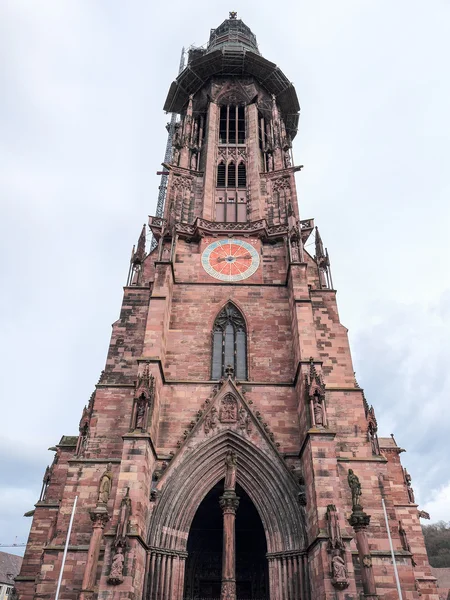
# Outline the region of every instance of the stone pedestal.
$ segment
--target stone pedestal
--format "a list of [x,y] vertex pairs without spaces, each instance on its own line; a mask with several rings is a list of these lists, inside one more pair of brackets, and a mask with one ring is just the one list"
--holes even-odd
[[236,600],[236,586],[235,563],[236,554],[235,541],[235,517],[237,509],[239,505],[239,499],[234,490],[225,490],[224,494],[220,498],[220,503],[223,513],[223,544],[222,569],[221,600]]
[[90,600],[93,596],[96,579],[96,574],[101,543],[103,535],[103,531],[105,526],[109,520],[109,516],[105,507],[99,506],[90,513],[90,515],[93,525],[93,531],[89,547],[79,600]]
[[368,600],[376,600],[378,599],[372,565],[372,559],[370,552],[366,530],[370,522],[370,516],[356,506],[353,511],[349,521],[355,532],[356,536],[356,542],[361,568],[361,574],[364,596]]

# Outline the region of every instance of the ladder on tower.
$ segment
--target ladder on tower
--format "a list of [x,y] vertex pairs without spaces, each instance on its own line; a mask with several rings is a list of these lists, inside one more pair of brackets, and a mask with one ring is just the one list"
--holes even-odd
[[[156,212],[156,217],[163,218],[167,187],[168,183],[168,175],[167,171],[163,171],[156,174],[161,174]],[[177,113],[171,113],[170,121],[167,125],[168,136],[164,158],[164,164],[170,163],[172,156],[173,135],[177,118]],[[185,66],[185,50],[183,46],[181,53],[178,75],[182,72]],[[156,248],[157,244],[156,239],[152,236],[150,247],[150,252]]]

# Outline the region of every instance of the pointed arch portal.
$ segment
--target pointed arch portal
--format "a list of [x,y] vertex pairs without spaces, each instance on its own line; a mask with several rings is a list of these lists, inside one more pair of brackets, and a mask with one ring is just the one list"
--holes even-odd
[[[191,553],[195,547],[197,532],[208,528],[208,522],[215,530],[221,515],[220,511],[205,517],[207,508],[213,506],[213,497],[223,491],[224,464],[227,452],[232,449],[237,455],[237,483],[244,499],[244,510],[251,515],[253,532],[264,532],[264,539],[257,534],[258,572],[266,568],[264,584],[266,596],[238,596],[238,598],[260,598],[264,600],[308,600],[308,582],[305,551],[305,512],[298,502],[298,486],[279,455],[274,452],[271,457],[234,431],[223,431],[186,453],[178,455],[158,483],[159,497],[151,519],[148,542],[151,549],[148,583],[148,600],[183,600],[185,588],[191,594],[190,586],[195,578],[201,582],[202,576],[193,574]],[[250,579],[243,573],[245,559],[243,550],[235,571],[241,579],[241,593],[249,589]],[[221,538],[219,533],[210,541],[215,552],[220,548]],[[205,590],[207,577],[202,577]],[[264,565],[262,553],[267,558]],[[236,547],[239,554],[239,540]],[[211,599],[221,597],[212,595]],[[212,585],[211,591],[217,588]],[[203,526],[199,525],[203,518]]]
[[[187,543],[188,556],[186,562],[184,593],[183,599],[190,600],[198,598],[219,598],[221,589],[223,522],[222,513],[219,503],[225,484],[222,480],[210,490],[201,503],[192,522]],[[264,530],[257,511],[249,497],[241,486],[237,485],[236,492],[239,499],[239,506],[236,516],[236,586],[238,599],[258,600],[268,598],[268,565],[266,555],[267,550]]]

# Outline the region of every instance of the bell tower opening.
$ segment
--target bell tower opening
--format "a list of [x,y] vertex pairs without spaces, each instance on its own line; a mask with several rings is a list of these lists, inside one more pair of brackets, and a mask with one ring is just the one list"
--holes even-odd
[[[186,564],[184,600],[220,600],[222,571],[223,516],[219,500],[223,493],[224,487],[223,479],[211,489],[198,508],[190,529],[187,545],[188,556]],[[239,507],[236,513],[236,590],[237,600],[264,600],[269,598],[268,585],[268,571],[266,555],[267,549],[263,525],[254,504],[242,487],[236,484],[236,493],[239,498]]]

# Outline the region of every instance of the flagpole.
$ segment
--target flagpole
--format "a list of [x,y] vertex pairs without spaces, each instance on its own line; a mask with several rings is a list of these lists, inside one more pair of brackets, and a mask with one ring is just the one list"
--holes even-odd
[[68,548],[71,533],[73,522],[78,496],[75,497],[75,498],[71,516],[64,549],[61,568],[58,580],[57,588],[56,593],[55,600],[58,600],[62,579]]
[[396,562],[393,545],[390,530],[386,508],[383,496],[381,499],[386,525],[390,547],[392,558],[395,576],[398,592],[399,600],[403,600],[402,595],[398,573]]

